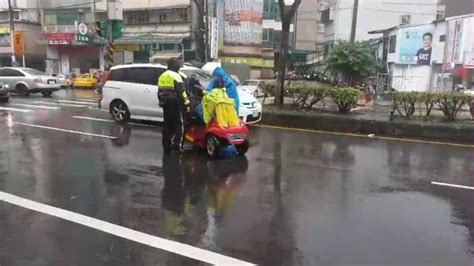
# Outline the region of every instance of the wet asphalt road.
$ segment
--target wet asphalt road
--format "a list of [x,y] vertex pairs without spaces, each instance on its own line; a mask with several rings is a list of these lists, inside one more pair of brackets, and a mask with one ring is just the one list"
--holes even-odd
[[[107,113],[89,108],[94,106],[83,100],[96,97],[90,92],[62,91],[50,100],[39,97],[16,98],[6,107],[25,110],[30,112],[0,110],[0,191],[96,218],[160,237],[173,240],[242,260],[263,265],[473,265],[474,223],[474,191],[431,185],[431,180],[474,187],[474,149],[468,148],[389,141],[261,128],[251,128],[251,148],[246,157],[231,161],[212,162],[198,152],[190,152],[181,156],[162,156],[160,125],[135,125],[123,126],[110,122],[78,119],[73,116],[110,119]],[[198,261],[153,248],[0,201],[0,265],[200,265]],[[118,137],[114,140],[18,125],[13,122],[18,122]],[[56,110],[28,107],[24,105],[60,107]]]

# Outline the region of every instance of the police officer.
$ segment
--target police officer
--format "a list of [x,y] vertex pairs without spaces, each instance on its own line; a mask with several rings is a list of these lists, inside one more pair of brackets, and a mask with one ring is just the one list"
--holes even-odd
[[190,102],[186,93],[182,76],[179,74],[179,70],[182,66],[181,60],[174,58],[170,58],[168,61],[168,70],[161,75],[158,82],[158,96],[160,105],[163,109],[163,115],[164,119],[163,128],[162,140],[164,151],[169,153],[172,150],[181,151],[183,146],[184,124],[183,118],[185,112],[189,107]]

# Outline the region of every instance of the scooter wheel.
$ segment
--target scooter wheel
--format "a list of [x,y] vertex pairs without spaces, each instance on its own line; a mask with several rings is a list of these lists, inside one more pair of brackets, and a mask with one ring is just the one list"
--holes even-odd
[[211,136],[213,135],[209,136],[208,136],[206,140],[206,151],[209,157],[213,158],[217,158],[218,156],[219,150],[221,146],[221,141],[215,136]]

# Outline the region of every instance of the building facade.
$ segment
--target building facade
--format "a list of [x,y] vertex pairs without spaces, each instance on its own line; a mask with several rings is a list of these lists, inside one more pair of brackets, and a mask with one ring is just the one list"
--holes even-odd
[[387,84],[389,88],[399,91],[438,91],[451,90],[459,84],[471,88],[473,83],[474,71],[474,38],[472,34],[474,30],[474,14],[462,16],[452,17],[426,24],[405,26],[399,26],[379,31],[371,32],[376,34],[383,33],[383,43],[380,44],[383,51],[382,57],[386,59],[388,74]]
[[445,6],[445,16],[447,17],[451,17],[465,15],[474,13],[474,1],[470,0],[440,0],[440,4]]
[[[44,46],[38,45],[42,38],[40,22],[40,14],[37,9],[37,4],[36,0],[13,0],[12,3],[14,17],[15,31],[23,33],[24,53],[23,55],[17,55],[16,59],[19,66],[22,66],[25,62],[25,66],[40,69],[44,69],[44,60],[46,56],[46,50]],[[0,1],[0,66],[11,66],[11,45],[10,16],[7,1]]]
[[382,0],[360,1],[356,13],[354,13],[354,1],[338,0],[328,0],[321,4],[325,6],[322,12],[322,21],[325,25],[325,33],[324,38],[326,54],[331,46],[340,41],[350,41],[352,27],[353,15],[357,15],[357,22],[355,26],[355,41],[365,41],[379,36],[370,35],[368,32],[380,29],[392,27],[395,25],[413,25],[429,23],[437,19],[439,2],[438,0],[419,0],[415,1],[411,0],[388,1]]
[[294,49],[298,50],[314,52],[322,52],[324,40],[325,27],[324,23],[321,23],[320,0],[302,0],[302,1],[296,15],[295,20],[295,26]]
[[196,6],[192,4],[190,0],[176,0],[170,1],[162,0],[158,1],[138,0],[123,0],[123,13],[125,26],[124,31],[124,36],[116,41],[116,59],[117,63],[141,62],[160,61],[170,57],[180,57],[187,61],[193,61],[197,59],[196,42],[196,38],[198,14]]

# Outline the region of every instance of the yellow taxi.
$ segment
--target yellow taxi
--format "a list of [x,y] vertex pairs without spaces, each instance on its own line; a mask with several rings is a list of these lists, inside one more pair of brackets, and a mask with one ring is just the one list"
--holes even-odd
[[98,83],[98,78],[93,74],[83,74],[73,79],[73,87],[75,88],[94,89],[97,87]]

